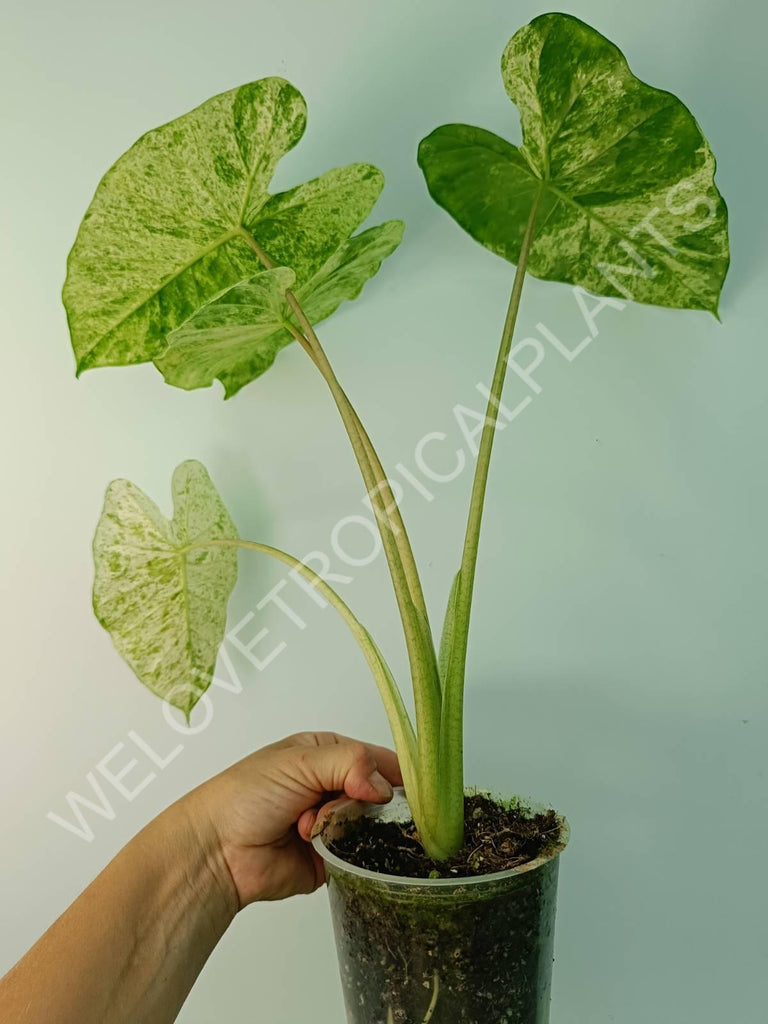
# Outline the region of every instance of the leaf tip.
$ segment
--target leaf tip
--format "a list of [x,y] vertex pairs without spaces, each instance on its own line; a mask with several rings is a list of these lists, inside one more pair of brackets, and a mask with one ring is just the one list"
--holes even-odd
[[385,176],[382,170],[374,164],[363,162],[357,165],[358,169],[362,172],[365,180],[370,180],[377,191],[377,195],[380,195],[384,188],[385,184]]
[[401,243],[406,229],[406,223],[400,219],[392,219],[382,223],[376,228],[370,230],[374,231],[378,230],[388,238],[391,248],[386,255],[390,255]]
[[92,368],[92,363],[88,355],[80,356],[75,350],[75,377],[78,381],[83,373],[87,370]]
[[420,168],[424,169],[424,163],[425,155],[429,147],[430,140],[438,129],[435,130],[420,140],[417,149],[417,163]]
[[217,378],[223,386],[223,400],[227,401],[235,397],[242,389],[246,385],[242,382],[234,382],[228,378],[226,378],[222,375]]
[[173,471],[172,478],[172,490],[187,482],[188,478],[193,477],[199,477],[206,481],[210,480],[208,472],[203,463],[195,459],[186,459],[177,465]]

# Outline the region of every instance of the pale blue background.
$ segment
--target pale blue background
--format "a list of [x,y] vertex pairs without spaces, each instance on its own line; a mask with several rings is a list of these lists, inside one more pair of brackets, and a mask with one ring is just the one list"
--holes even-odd
[[[311,122],[305,139],[278,170],[281,188],[353,159],[377,162],[389,180],[377,217],[404,216],[407,240],[360,303],[341,312],[323,330],[329,351],[388,463],[413,464],[413,446],[426,431],[444,430],[460,444],[451,408],[475,403],[474,384],[489,377],[513,270],[474,244],[429,201],[414,159],[417,141],[440,122],[465,119],[518,139],[517,116],[502,90],[497,68],[503,45],[517,28],[546,7],[509,2],[239,2],[13,3],[4,5],[2,360],[0,379],[3,689],[0,748],[3,788],[0,972],[11,964],[141,824],[194,783],[271,738],[301,728],[331,728],[384,741],[387,729],[360,655],[332,615],[300,605],[310,627],[300,633],[275,612],[264,620],[289,646],[265,673],[248,672],[243,695],[217,694],[214,721],[131,806],[121,805],[115,822],[95,821],[97,839],[89,846],[45,820],[130,728],[167,750],[172,737],[155,700],[134,681],[89,612],[90,540],[106,481],[125,474],[165,502],[172,466],[187,456],[206,462],[244,534],[302,553],[324,546],[338,516],[359,511],[361,486],[327,395],[299,350],[285,351],[273,373],[225,405],[215,389],[189,395],[166,387],[152,367],[94,372],[76,383],[59,296],[67,251],[100,174],[140,133],[243,81],[271,74],[287,75],[308,97]],[[498,441],[483,543],[471,651],[467,731],[468,779],[551,801],[570,816],[575,834],[563,867],[552,1024],[760,1024],[766,1007],[766,679],[768,347],[765,336],[765,11],[752,2],[594,2],[567,7],[621,45],[639,77],[675,92],[694,109],[719,159],[718,180],[730,206],[733,264],[722,304],[723,326],[707,315],[632,307],[600,316],[601,335],[572,366],[550,352],[539,373],[543,394]],[[325,894],[245,913],[214,955],[181,1016],[184,1023],[337,1021],[343,1016]],[[457,560],[470,480],[467,472],[429,503],[411,494],[404,505],[432,606],[440,613]],[[348,597],[402,671],[396,618],[381,561],[358,575]],[[530,280],[522,303],[521,333],[542,320],[571,344],[585,333],[569,289]],[[246,562],[232,612],[235,623],[277,577],[262,563]]]

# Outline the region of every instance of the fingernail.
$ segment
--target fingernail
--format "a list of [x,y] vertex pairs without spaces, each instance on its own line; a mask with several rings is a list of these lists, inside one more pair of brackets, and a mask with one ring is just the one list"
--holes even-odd
[[393,798],[393,789],[389,782],[384,778],[377,769],[369,776],[369,782],[382,799],[389,800]]

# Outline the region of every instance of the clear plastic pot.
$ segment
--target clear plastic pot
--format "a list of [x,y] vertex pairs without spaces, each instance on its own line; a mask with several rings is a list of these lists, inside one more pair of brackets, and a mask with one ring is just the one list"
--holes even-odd
[[335,810],[312,842],[325,863],[348,1024],[548,1024],[559,856],[568,841],[568,826],[563,818],[561,842],[538,859],[508,871],[468,878],[410,879],[369,871],[353,866],[331,853],[327,844],[342,833],[348,821],[362,814],[399,822],[411,819],[404,791],[398,790],[392,803],[383,807],[350,801]]

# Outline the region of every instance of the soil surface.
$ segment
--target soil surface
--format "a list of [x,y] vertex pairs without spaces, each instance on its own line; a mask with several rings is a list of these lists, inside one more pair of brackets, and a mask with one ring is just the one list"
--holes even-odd
[[361,868],[407,878],[469,877],[507,870],[533,860],[560,841],[561,825],[554,809],[531,816],[516,806],[508,807],[483,794],[465,796],[465,842],[456,857],[444,862],[437,862],[428,857],[418,839],[418,833],[413,821],[402,823],[388,822],[362,817],[348,823],[344,836],[329,843],[331,851],[345,861]]

